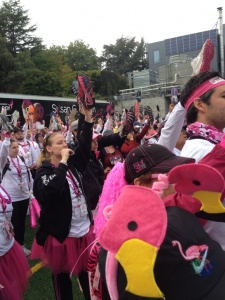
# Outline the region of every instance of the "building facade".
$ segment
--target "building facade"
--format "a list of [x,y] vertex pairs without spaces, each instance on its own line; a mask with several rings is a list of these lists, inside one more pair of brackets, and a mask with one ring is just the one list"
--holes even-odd
[[[152,43],[146,44],[146,53],[149,64],[149,70],[145,70],[138,72],[132,72],[128,74],[129,89],[123,90],[120,91],[122,101],[119,106],[129,108],[136,99],[137,90],[140,90],[142,94],[142,100],[145,105],[150,105],[155,111],[155,105],[159,105],[162,109],[165,115],[168,111],[171,98],[171,90],[176,87],[178,94],[178,99],[182,90],[186,83],[190,78],[192,73],[191,61],[198,55],[203,45],[207,39],[211,39],[213,42],[215,47],[214,56],[211,65],[211,70],[221,71],[219,50],[224,52],[224,45],[220,48],[219,29],[214,29],[205,31],[177,37],[172,38]],[[223,41],[225,41],[225,26],[223,23]],[[155,74],[151,78],[151,74]]]
[[[171,64],[171,60],[174,57],[179,57],[185,61],[185,57],[187,62],[190,61],[198,55],[204,43],[207,39],[211,39],[214,43],[215,49],[214,57],[211,64],[211,68],[215,70],[219,70],[218,47],[219,42],[218,37],[218,29],[214,29],[206,31],[191,34],[172,38],[157,42],[147,44],[146,47],[147,58],[149,63],[149,68],[154,71],[159,72],[159,66],[167,66]],[[225,25],[223,25],[223,36],[225,41]]]

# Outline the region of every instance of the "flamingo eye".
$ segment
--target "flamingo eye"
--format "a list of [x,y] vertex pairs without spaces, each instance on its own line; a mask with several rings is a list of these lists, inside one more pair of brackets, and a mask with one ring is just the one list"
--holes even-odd
[[135,231],[136,230],[138,226],[136,222],[134,221],[130,221],[127,226],[130,231]]
[[201,184],[198,180],[194,180],[193,183],[195,185],[200,186]]

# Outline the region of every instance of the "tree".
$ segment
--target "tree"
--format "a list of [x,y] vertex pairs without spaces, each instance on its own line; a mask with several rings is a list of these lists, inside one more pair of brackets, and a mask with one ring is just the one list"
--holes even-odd
[[116,40],[116,44],[104,45],[103,48],[103,54],[100,60],[106,70],[112,71],[122,75],[137,69],[140,70],[144,69],[147,65],[147,61],[144,57],[145,52],[144,48],[145,46],[143,38],[140,43],[136,42],[134,37],[131,38],[127,37],[122,37]]
[[40,48],[42,42],[40,38],[33,36],[33,34],[37,29],[36,25],[29,25],[30,19],[27,13],[28,11],[23,9],[23,8],[20,4],[20,0],[7,0],[9,1],[4,1],[0,10],[0,33],[5,40],[8,51],[15,56],[20,52],[30,49],[35,48]]
[[101,71],[100,80],[100,84],[101,84],[98,92],[102,95],[107,96],[117,95],[118,94],[120,89],[124,89],[127,88],[127,79],[125,76],[121,76],[113,72],[107,71]]
[[22,83],[18,92],[21,93],[35,95],[57,96],[61,96],[62,95],[62,91],[61,84],[58,79],[56,79],[54,75],[48,72],[45,72],[35,69],[31,70],[26,71],[26,76]]
[[66,53],[67,49],[63,47],[57,46],[53,46],[48,49],[44,50],[40,52],[32,58],[35,64],[36,68],[44,72],[47,72],[52,74],[56,79],[60,81],[62,89],[62,95],[65,96],[72,95],[71,92],[71,84],[75,77],[75,73],[69,66],[66,61]]
[[5,39],[1,37],[1,34],[0,37],[0,91],[2,92],[6,92],[8,88],[7,81],[8,74],[15,69],[15,63],[14,58],[11,53],[10,54],[8,50],[6,47]]
[[146,68],[148,68],[148,61],[147,61],[145,53],[146,51],[144,39],[142,38],[140,43],[138,43],[136,50],[133,55],[131,62],[131,65],[132,71],[135,70],[140,71]]
[[66,55],[68,64],[71,68],[72,70],[77,71],[82,71],[93,70],[98,69],[98,60],[95,49],[89,47],[89,45],[85,45],[85,43],[81,40],[77,40],[73,43],[70,43],[67,50],[67,54]]
[[59,75],[61,70],[61,66],[65,63],[65,58],[54,46],[53,48],[47,49],[42,51],[38,53],[32,57],[34,64],[35,62],[36,68],[37,68],[45,72],[47,72],[47,71],[55,73],[55,77]]

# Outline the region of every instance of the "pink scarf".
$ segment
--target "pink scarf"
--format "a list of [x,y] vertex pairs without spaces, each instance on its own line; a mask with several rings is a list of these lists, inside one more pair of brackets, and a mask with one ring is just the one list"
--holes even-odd
[[223,138],[224,134],[224,133],[220,131],[213,126],[208,125],[198,122],[196,122],[188,125],[186,130],[189,137],[190,138],[198,137],[206,140],[214,144],[220,143]]

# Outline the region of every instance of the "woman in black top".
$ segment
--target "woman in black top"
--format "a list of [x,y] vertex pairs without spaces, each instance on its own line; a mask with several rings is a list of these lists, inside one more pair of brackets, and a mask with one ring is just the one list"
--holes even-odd
[[90,159],[92,135],[91,110],[84,109],[85,120],[79,140],[79,144],[75,153],[68,147],[64,138],[60,132],[56,132],[49,135],[44,139],[43,149],[39,157],[37,173],[35,179],[33,192],[41,207],[41,212],[39,221],[40,225],[36,235],[36,241],[32,248],[31,258],[36,258],[41,255],[45,259],[52,270],[52,276],[56,299],[64,300],[69,300],[73,299],[70,273],[77,274],[82,287],[85,299],[90,299],[88,280],[86,269],[86,264],[89,253],[89,247],[94,239],[94,235],[92,231],[92,219],[90,210],[87,204],[83,190],[82,181],[82,175]]

